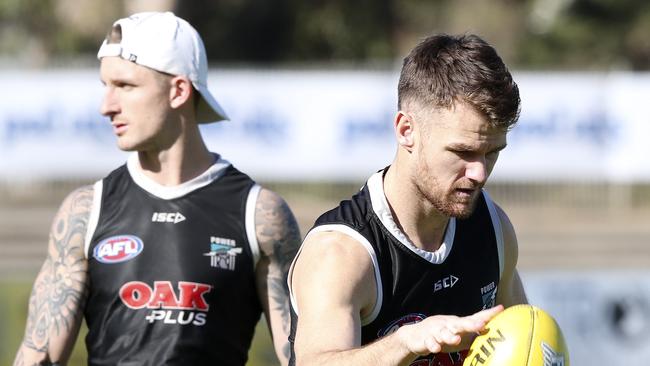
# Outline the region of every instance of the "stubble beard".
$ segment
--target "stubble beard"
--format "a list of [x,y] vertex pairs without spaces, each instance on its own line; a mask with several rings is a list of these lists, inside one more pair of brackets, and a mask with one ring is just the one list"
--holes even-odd
[[455,185],[449,190],[445,189],[440,182],[430,171],[429,167],[424,164],[420,164],[413,179],[414,184],[418,191],[420,196],[428,202],[435,210],[448,217],[453,217],[461,219],[465,219],[471,216],[476,206],[478,195],[475,193],[467,199],[458,199],[455,195],[455,188],[460,188]]

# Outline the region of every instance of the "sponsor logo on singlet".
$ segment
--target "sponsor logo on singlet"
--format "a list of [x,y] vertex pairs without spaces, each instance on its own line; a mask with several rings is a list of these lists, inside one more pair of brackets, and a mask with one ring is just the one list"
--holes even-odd
[[186,217],[184,216],[179,212],[175,212],[171,213],[167,212],[154,212],[152,218],[152,222],[169,223],[177,224],[178,223],[186,220]]
[[230,270],[235,270],[236,261],[237,255],[241,254],[243,250],[239,247],[236,247],[236,241],[232,239],[217,237],[214,236],[210,238],[210,251],[202,255],[210,257],[210,263],[211,267]]
[[204,296],[211,291],[212,286],[200,283],[179,281],[175,289],[171,281],[155,281],[152,289],[147,283],[139,281],[130,281],[122,286],[119,291],[120,300],[129,308],[136,310],[145,309],[149,311],[145,318],[148,323],[161,322],[165,324],[191,325],[200,326],[205,325],[209,305]]
[[[409,366],[452,366],[461,365],[466,355],[466,352],[455,352],[451,353],[441,353],[433,355],[424,356],[412,362]],[[426,315],[419,313],[411,313],[393,321],[377,333],[379,338],[393,333],[398,330],[402,326],[417,323],[425,319]]]
[[453,275],[449,275],[439,280],[434,283],[434,293],[444,289],[451,288],[459,281],[459,278]]
[[426,318],[426,315],[419,313],[412,313],[401,317],[393,321],[383,328],[378,332],[378,337],[382,337],[391,334],[396,331],[402,326],[419,322]]
[[143,249],[143,243],[141,239],[133,235],[119,235],[106,238],[96,245],[93,251],[93,257],[100,262],[110,264],[122,262],[132,259],[141,253]]

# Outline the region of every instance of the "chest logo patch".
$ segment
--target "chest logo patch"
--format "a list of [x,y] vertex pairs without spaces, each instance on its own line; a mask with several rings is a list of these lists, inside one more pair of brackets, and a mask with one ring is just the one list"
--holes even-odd
[[381,329],[378,333],[378,337],[380,338],[387,335],[391,334],[398,330],[402,326],[417,323],[421,321],[426,318],[426,315],[419,313],[412,313],[401,317],[393,321],[386,326]]
[[103,240],[97,245],[95,247],[93,251],[93,257],[102,263],[110,264],[123,262],[132,259],[141,253],[143,249],[143,243],[141,239],[136,236],[130,235],[119,235],[110,237]]
[[453,275],[449,275],[439,280],[434,283],[434,293],[444,289],[452,288],[459,280],[459,278]]
[[210,257],[210,263],[211,267],[230,270],[235,270],[236,261],[237,255],[241,254],[243,250],[242,248],[236,246],[236,241],[232,239],[217,237],[210,237],[210,251],[202,255]]

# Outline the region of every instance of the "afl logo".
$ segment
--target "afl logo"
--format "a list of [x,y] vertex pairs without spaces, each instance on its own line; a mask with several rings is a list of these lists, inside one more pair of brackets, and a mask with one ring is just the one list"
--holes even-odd
[[419,313],[413,313],[404,316],[398,319],[393,321],[381,330],[378,333],[378,337],[382,337],[394,332],[402,326],[419,322],[426,318],[426,315]]
[[143,249],[143,243],[141,239],[132,235],[122,235],[118,236],[114,236],[103,240],[94,248],[93,256],[100,262],[109,264],[123,262],[132,259],[141,253]]

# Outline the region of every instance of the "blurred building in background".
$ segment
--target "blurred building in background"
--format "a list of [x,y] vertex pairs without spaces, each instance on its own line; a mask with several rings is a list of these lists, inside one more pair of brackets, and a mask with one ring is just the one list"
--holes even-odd
[[[648,104],[650,83],[650,2],[643,0],[362,0],[358,1],[242,0],[204,1],[143,0],[0,0],[0,176],[0,323],[0,364],[9,364],[20,340],[30,285],[44,257],[49,224],[60,201],[74,187],[99,179],[124,160],[125,154],[117,151],[109,124],[97,113],[102,93],[95,52],[114,20],[138,11],[173,11],[193,24],[203,36],[211,65],[209,87],[231,117],[232,121],[203,127],[209,146],[271,188],[282,194],[293,208],[304,233],[318,215],[358,189],[366,177],[389,162],[395,152],[391,125],[396,106],[396,85],[401,59],[421,38],[433,33],[477,33],[494,45],[510,67],[521,90],[523,106],[520,122],[509,135],[509,146],[500,156],[488,189],[511,216],[520,241],[520,267],[531,302],[549,310],[564,328],[574,365],[616,365],[645,366],[650,355],[650,343],[644,340],[650,323],[650,161]],[[274,363],[263,327],[251,355],[251,366]],[[84,359],[80,339],[72,365]]]

